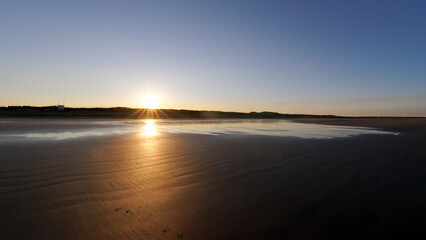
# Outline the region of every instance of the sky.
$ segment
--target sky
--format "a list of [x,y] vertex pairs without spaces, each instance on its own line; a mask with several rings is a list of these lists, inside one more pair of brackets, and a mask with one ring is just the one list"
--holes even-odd
[[17,105],[55,105],[60,98],[69,107],[143,107],[142,100],[147,94],[157,96],[160,108],[237,111],[272,111],[284,113],[328,114],[350,116],[426,116],[426,1],[273,1],[201,1],[160,1],[26,1],[2,0],[0,4],[0,106]]

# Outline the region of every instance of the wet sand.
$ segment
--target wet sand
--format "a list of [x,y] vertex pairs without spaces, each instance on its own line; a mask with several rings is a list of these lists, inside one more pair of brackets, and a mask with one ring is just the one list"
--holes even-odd
[[392,130],[403,130],[400,135],[365,135],[348,138],[322,139],[307,139],[288,137],[225,135],[216,136],[183,134],[163,134],[153,137],[144,137],[139,134],[50,142],[28,142],[0,145],[0,239],[373,239],[393,237],[423,239],[426,235],[424,224],[426,220],[426,144],[425,123],[395,123],[384,122],[368,123],[353,120],[352,124],[346,122],[341,124],[376,127]]
[[292,120],[292,121],[302,123],[327,124],[332,125],[351,126],[366,127],[370,127],[382,129],[390,131],[407,132],[426,132],[426,118],[369,118],[363,117],[365,118],[301,118]]

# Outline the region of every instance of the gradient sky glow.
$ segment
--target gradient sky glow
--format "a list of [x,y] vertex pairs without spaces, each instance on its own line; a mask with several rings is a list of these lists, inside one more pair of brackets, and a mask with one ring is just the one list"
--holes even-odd
[[66,106],[99,107],[119,106],[140,107],[145,95],[151,94],[159,96],[161,108],[249,111],[276,111],[284,113],[301,113],[351,115],[426,116],[426,1],[195,1],[6,1],[0,1],[0,106],[15,105],[55,105],[59,98],[65,98]]

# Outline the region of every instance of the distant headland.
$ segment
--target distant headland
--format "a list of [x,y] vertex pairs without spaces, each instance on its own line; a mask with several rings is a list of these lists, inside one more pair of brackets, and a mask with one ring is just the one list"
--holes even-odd
[[9,106],[7,107],[0,107],[0,117],[38,117],[61,118],[126,118],[145,119],[149,118],[160,119],[186,119],[209,118],[217,118],[221,119],[238,118],[266,119],[277,118],[332,118],[343,118],[343,117],[332,115],[289,114],[286,114],[266,111],[245,113],[241,112],[230,112],[220,111],[173,109],[156,109],[134,108],[121,107],[103,108],[77,108],[67,107],[64,109],[57,106],[45,106],[41,107],[31,106]]

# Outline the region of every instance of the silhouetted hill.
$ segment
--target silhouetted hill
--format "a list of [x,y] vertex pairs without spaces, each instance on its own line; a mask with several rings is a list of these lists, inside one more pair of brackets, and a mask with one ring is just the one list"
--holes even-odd
[[150,109],[143,109],[119,107],[107,108],[71,108],[67,107],[64,112],[58,112],[56,106],[46,106],[42,107],[26,106],[10,106],[8,107],[0,107],[0,116],[5,117],[55,117],[65,118],[69,117],[92,118],[144,118],[179,119],[204,118],[287,118],[304,118],[308,117],[312,118],[323,117],[332,118],[339,118],[338,116],[330,115],[318,115],[296,114],[285,114],[273,112],[252,112],[248,113],[236,112],[208,111],[165,109],[158,109],[154,110]]

